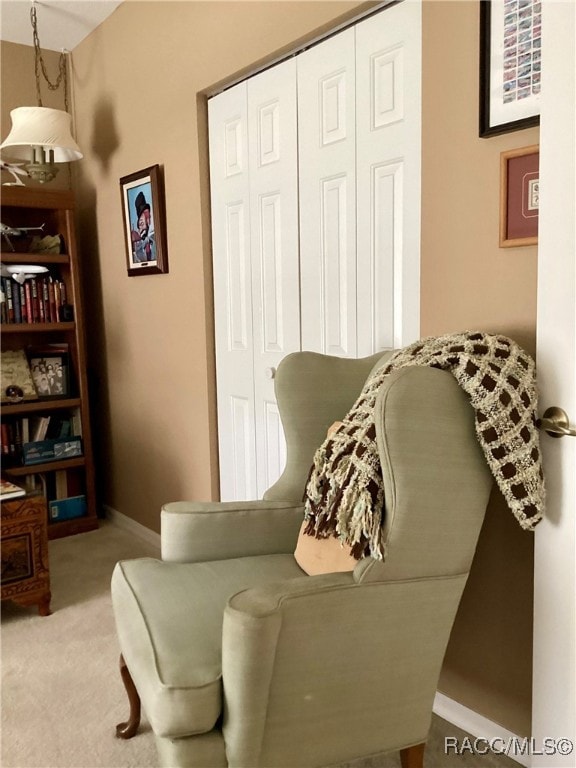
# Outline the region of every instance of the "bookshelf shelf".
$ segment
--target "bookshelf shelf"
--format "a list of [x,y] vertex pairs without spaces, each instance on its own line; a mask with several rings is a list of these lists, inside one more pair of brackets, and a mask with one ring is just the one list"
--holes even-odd
[[55,323],[40,322],[36,323],[2,323],[2,334],[46,333],[55,331],[62,332],[69,332],[75,330],[75,322]]
[[[44,367],[39,374],[35,359],[39,356],[49,363],[50,353],[57,356],[59,352],[65,356],[68,382],[64,397],[2,404],[2,431],[3,473],[30,492],[40,490],[45,494],[48,509],[51,501],[84,496],[86,512],[83,516],[47,522],[49,538],[56,538],[98,528],[85,346],[85,323],[76,243],[74,195],[68,191],[3,186],[1,222],[15,229],[42,228],[43,235],[60,235],[61,254],[30,253],[32,233],[10,238],[15,251],[2,239],[1,258],[3,265],[20,264],[44,266],[49,271],[25,281],[23,292],[12,278],[2,278],[4,304],[2,314],[2,351],[15,355],[27,353],[30,368],[32,356],[38,392],[47,392],[43,387]],[[81,435],[83,456],[24,465],[22,443],[46,440],[65,441]],[[43,423],[47,424],[46,437],[40,437],[36,427]],[[52,378],[53,394],[63,389]],[[47,374],[52,376],[51,369],[46,365]]]
[[7,404],[3,404],[2,408],[3,416],[11,416],[35,413],[41,410],[43,412],[75,408],[79,407],[82,404],[80,398],[63,398],[52,400],[36,400],[28,402],[24,402],[12,405]]
[[68,470],[85,466],[85,461],[84,457],[80,457],[63,460],[46,462],[41,464],[35,464],[20,466],[14,466],[5,470],[6,474],[12,477],[22,477],[33,474],[47,472],[53,472],[61,470]]
[[69,254],[42,254],[38,253],[1,251],[1,261],[6,264],[36,264],[45,266],[63,264],[68,264],[70,260]]

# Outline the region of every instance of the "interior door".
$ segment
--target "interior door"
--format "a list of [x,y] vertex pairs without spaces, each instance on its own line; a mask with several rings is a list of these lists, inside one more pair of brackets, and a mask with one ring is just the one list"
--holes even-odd
[[282,473],[285,464],[286,450],[284,435],[274,393],[274,373],[281,359],[289,353],[300,349],[300,308],[299,285],[297,139],[296,62],[290,59],[248,80],[248,103],[252,288],[254,405],[256,456],[256,498],[260,498]]
[[256,498],[256,465],[254,425],[253,340],[250,240],[250,192],[247,103],[247,83],[243,82],[209,101],[209,130],[214,284],[218,422],[221,500]]
[[356,25],[357,219],[357,356],[367,356],[386,349],[403,347],[420,337],[420,219],[421,171],[421,3],[403,2]]
[[302,349],[345,357],[356,357],[357,314],[356,309],[356,117],[355,94],[355,28],[349,28],[298,56],[299,162]]
[[259,498],[280,475],[285,463],[285,442],[274,394],[274,371],[280,360],[287,354],[300,348],[300,309],[299,298],[296,75],[294,60],[288,60],[237,85],[209,100],[209,123],[218,414],[221,497],[222,501]]
[[[541,413],[551,406],[558,406],[567,412],[572,428],[576,426],[576,190],[575,61],[576,17],[575,4],[553,1],[542,4],[543,63],[540,138],[540,209],[539,214],[537,363]],[[534,658],[533,679],[533,736],[541,753],[544,738],[564,739],[545,754],[534,754],[533,768],[549,768],[553,766],[574,766],[576,742],[576,519],[576,436],[556,438],[543,434],[541,441],[547,490],[546,516],[535,531]]]
[[[392,7],[342,32],[210,99],[209,114],[219,449],[222,500],[257,498],[279,477],[285,461],[285,444],[273,390],[274,371],[280,359],[293,350],[302,349],[354,358],[415,340],[419,334],[420,134],[421,3],[417,0]],[[360,142],[375,146],[358,148],[357,125],[362,122]],[[359,101],[355,92],[359,81],[363,90]],[[358,239],[357,220],[365,233]],[[357,57],[357,34],[362,51]]]

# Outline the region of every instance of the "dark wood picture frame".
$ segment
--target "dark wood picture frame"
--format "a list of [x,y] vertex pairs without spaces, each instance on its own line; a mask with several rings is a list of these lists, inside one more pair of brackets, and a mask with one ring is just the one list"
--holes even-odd
[[500,216],[500,247],[513,247],[531,245],[538,243],[539,195],[539,145],[532,146],[521,148],[501,153]]
[[62,348],[34,347],[28,349],[27,353],[32,379],[38,395],[39,400],[67,399],[71,396],[69,352]]
[[168,273],[168,260],[166,242],[165,204],[161,170],[158,164],[120,178],[125,244],[128,276],[146,275]]
[[480,83],[479,136],[485,138],[539,125],[541,58],[541,0],[480,0]]

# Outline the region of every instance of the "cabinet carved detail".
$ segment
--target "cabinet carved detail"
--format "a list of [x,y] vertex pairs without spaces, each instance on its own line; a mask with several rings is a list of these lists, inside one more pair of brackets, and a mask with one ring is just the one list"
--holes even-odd
[[37,605],[41,616],[50,615],[50,599],[51,601],[47,532],[47,521],[46,504],[43,496],[38,495],[1,503],[1,600],[11,600],[22,606]]

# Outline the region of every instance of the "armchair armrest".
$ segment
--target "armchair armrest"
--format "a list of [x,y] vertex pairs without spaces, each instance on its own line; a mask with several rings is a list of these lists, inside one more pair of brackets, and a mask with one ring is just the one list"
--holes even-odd
[[[225,716],[223,726],[229,765],[334,765],[341,759],[340,740],[344,734],[349,755],[374,754],[426,741],[434,695],[457,604],[466,580],[466,574],[444,578],[361,584],[355,583],[353,573],[336,573],[317,576],[306,576],[244,590],[231,597],[225,610],[223,628],[222,668]],[[375,670],[383,676],[383,682],[375,682]],[[398,714],[399,701],[405,701]]]
[[163,505],[161,512],[161,551],[163,560],[177,562],[202,562],[268,554],[293,554],[303,516],[303,505],[280,501],[212,502],[192,502],[182,501]]

